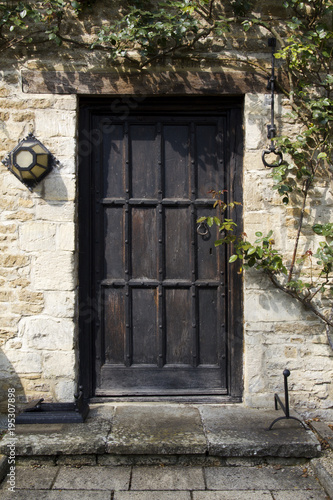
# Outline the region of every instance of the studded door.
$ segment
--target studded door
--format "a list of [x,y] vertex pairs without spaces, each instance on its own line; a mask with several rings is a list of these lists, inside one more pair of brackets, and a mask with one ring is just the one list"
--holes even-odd
[[208,112],[201,108],[187,111],[176,106],[159,110],[146,105],[125,114],[99,112],[93,116],[92,125],[96,138],[92,160],[93,169],[92,178],[92,289],[97,302],[97,316],[94,323],[95,375],[95,395],[173,395],[228,394],[228,386],[230,351],[228,330],[231,301],[229,296],[227,258],[224,247],[215,248],[214,242],[218,235],[216,229],[197,225],[197,219],[202,216],[215,215],[214,201],[209,193],[210,189],[226,189],[225,197],[230,196],[230,173],[235,137],[230,136],[231,110]]

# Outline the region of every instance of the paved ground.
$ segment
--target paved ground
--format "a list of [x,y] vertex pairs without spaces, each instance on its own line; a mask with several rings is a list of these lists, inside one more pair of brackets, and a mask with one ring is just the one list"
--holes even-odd
[[6,478],[0,487],[0,499],[5,500],[42,500],[46,499],[57,500],[200,500],[323,500],[329,499],[308,465],[286,466],[277,465],[273,466],[200,467],[170,466],[136,466],[132,467],[120,466],[83,466],[79,467],[59,466],[17,466],[15,479],[16,487],[15,492],[8,491],[10,484]]

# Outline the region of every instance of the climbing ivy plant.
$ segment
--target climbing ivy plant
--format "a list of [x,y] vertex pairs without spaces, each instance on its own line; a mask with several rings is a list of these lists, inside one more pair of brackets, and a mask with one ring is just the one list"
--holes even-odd
[[[329,330],[333,325],[333,222],[313,222],[311,241],[318,241],[317,248],[301,249],[300,238],[303,233],[306,210],[311,209],[311,196],[331,179],[333,104],[332,94],[333,88],[332,62],[333,58],[333,0],[287,0],[281,3],[281,10],[286,9],[284,22],[277,23],[273,18],[261,16],[261,2],[246,0],[127,0],[100,4],[100,0],[83,1],[53,0],[45,2],[12,1],[0,2],[0,48],[11,50],[23,45],[38,51],[38,44],[46,42],[67,46],[78,45],[89,50],[107,52],[114,61],[128,61],[139,70],[157,63],[167,64],[169,58],[185,55],[200,59],[201,46],[206,53],[209,40],[225,37],[236,38],[235,34],[240,27],[245,31],[260,29],[278,40],[278,49],[274,57],[280,60],[280,75],[286,75],[275,83],[289,101],[292,117],[298,125],[298,133],[293,136],[275,138],[286,160],[280,166],[268,171],[283,204],[295,207],[295,220],[298,224],[291,258],[287,259],[275,246],[273,229],[268,234],[258,231],[253,242],[244,234],[240,234],[232,216],[236,204],[227,203],[227,193],[212,185],[217,211],[216,215],[198,221],[217,225],[221,234],[215,245],[231,245],[230,265],[239,266],[239,273],[245,268],[253,268],[268,275],[274,286],[301,302],[325,323],[330,344],[333,349]],[[66,24],[78,25],[90,17],[99,4],[110,11],[90,38],[70,36]],[[251,66],[257,71],[269,75],[269,69],[252,60],[242,57],[236,63]],[[231,63],[231,55],[224,54],[226,64]]]

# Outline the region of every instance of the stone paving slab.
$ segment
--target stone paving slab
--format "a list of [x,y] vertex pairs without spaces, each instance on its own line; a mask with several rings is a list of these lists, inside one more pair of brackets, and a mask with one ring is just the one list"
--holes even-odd
[[287,457],[303,457],[312,458],[320,455],[320,445],[310,429],[306,430],[295,420],[286,420],[280,421],[268,432],[268,428],[274,419],[284,415],[282,411],[249,409],[235,406],[224,406],[202,405],[198,407],[202,417],[208,443],[209,454],[233,457],[264,456]]
[[205,483],[203,471],[202,467],[177,467],[179,466],[163,467],[148,466],[146,467],[135,467],[132,473],[131,490],[205,490]]
[[113,500],[191,500],[191,495],[189,491],[142,491],[140,492],[131,491],[127,492],[115,492]]
[[290,469],[286,468],[277,469],[272,467],[227,467],[217,467],[205,468],[206,485],[208,490],[278,490],[320,490],[320,484],[311,476],[304,474],[304,468],[296,466]]
[[[67,454],[71,455],[80,454],[97,454],[105,452],[105,442],[111,428],[114,411],[114,407],[105,407],[93,409],[90,413],[85,423],[73,424],[25,424],[17,425],[15,429],[16,439],[16,456],[29,456],[58,455]],[[13,440],[8,434],[0,442],[0,452],[6,454],[7,448],[7,444]]]
[[311,461],[311,466],[314,472],[318,478],[322,485],[330,496],[333,499],[333,452],[330,448],[324,452],[322,456]]
[[[33,490],[46,490],[51,489],[56,476],[60,468],[53,466],[49,467],[15,467],[15,477],[16,489]],[[6,478],[0,487],[0,491],[7,489],[7,480]]]
[[61,467],[52,489],[76,490],[78,489],[85,490],[129,490],[131,471],[130,467],[84,466],[80,468]]
[[63,491],[46,491],[38,490],[38,497],[37,495],[37,491],[19,490],[15,492],[1,492],[1,500],[93,500],[111,500],[112,496],[111,492],[99,491],[83,491],[79,490]]
[[157,405],[124,406],[118,407],[113,421],[112,432],[108,437],[107,448],[107,453],[116,454],[205,454],[207,449],[205,436],[199,412],[196,408],[189,406],[157,404]]
[[221,467],[187,467],[175,466],[163,467],[159,466],[133,467],[82,466],[82,467],[55,466],[31,467],[16,467],[16,493],[10,492],[6,480],[0,486],[0,496],[1,500],[42,500],[46,499],[55,500],[112,500],[169,500],[260,500],[325,500],[329,499],[309,468],[302,466],[295,466],[279,468],[270,466],[260,467],[249,466]]
[[273,491],[272,493],[274,496],[274,500],[329,500],[329,497],[324,492],[315,490],[309,491],[301,490],[303,491]]
[[254,492],[246,491],[247,492],[232,491],[217,491],[193,492],[193,500],[272,500],[273,498],[270,492],[262,490],[258,490]]

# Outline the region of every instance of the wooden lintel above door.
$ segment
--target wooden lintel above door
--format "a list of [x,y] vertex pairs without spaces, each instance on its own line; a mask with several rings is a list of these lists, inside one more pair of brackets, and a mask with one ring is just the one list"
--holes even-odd
[[169,71],[156,73],[142,71],[137,73],[96,73],[84,72],[40,71],[22,70],[22,88],[24,93],[98,95],[184,95],[188,94],[195,95],[240,95],[248,93],[265,92],[267,81],[267,76],[259,73],[253,73],[241,71],[199,72],[182,71],[178,72]]

